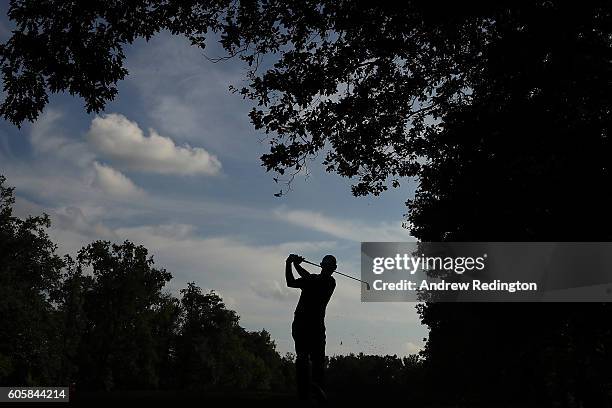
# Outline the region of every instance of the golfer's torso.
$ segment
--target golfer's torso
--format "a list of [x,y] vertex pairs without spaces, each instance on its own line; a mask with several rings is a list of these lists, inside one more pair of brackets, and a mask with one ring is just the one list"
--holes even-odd
[[323,277],[319,275],[308,276],[309,284],[303,288],[296,308],[294,321],[300,323],[316,326],[320,325],[324,327],[324,322],[326,307],[335,288],[335,280],[331,277]]

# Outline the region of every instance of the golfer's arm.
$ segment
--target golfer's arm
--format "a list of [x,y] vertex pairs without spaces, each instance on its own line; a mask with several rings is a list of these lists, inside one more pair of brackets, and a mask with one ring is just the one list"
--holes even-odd
[[310,273],[304,268],[300,265],[296,263],[295,266],[295,268],[300,277],[305,277],[310,275]]
[[297,287],[296,284],[296,280],[293,274],[292,267],[292,263],[290,262],[286,262],[286,265],[285,274],[287,286],[293,288]]

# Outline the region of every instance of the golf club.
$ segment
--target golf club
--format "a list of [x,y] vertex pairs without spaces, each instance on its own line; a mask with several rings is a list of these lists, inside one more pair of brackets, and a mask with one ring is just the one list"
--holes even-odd
[[[347,274],[342,273],[337,271],[334,271],[335,274],[338,274],[346,277],[360,282],[366,285],[366,289],[369,290],[370,290],[370,286],[368,282],[361,280]],[[314,266],[321,267],[321,265],[314,263],[303,258],[302,257],[302,262],[309,264]]]

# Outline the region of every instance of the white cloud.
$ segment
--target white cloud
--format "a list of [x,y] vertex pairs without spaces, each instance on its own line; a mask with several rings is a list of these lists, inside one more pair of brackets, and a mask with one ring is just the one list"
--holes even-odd
[[144,191],[136,186],[132,181],[120,172],[109,166],[95,162],[93,164],[95,173],[93,185],[101,189],[105,192],[114,196],[123,197],[138,197],[144,195]]
[[90,143],[97,152],[105,156],[125,169],[146,172],[166,174],[193,175],[197,174],[212,175],[217,174],[221,168],[221,164],[219,160],[204,149],[187,145],[177,146],[172,139],[160,135],[154,130],[150,128],[148,138],[136,123],[119,114],[110,114],[94,118],[87,135]]
[[47,109],[32,125],[30,133],[30,141],[35,151],[39,153],[45,153],[59,150],[68,143],[67,139],[61,135],[61,132],[57,129],[56,124],[63,116],[59,110],[51,109]]
[[251,289],[259,296],[265,299],[273,299],[281,301],[284,301],[292,296],[291,295],[287,287],[283,284],[283,285],[277,280],[273,280],[266,283],[260,282],[251,284]]
[[[229,61],[213,64],[205,58],[200,48],[192,46],[186,38],[162,32],[142,46],[135,46],[126,63],[130,74],[126,79],[125,84],[134,90],[154,128],[164,135],[172,135],[174,140],[188,141],[206,146],[225,159],[247,161],[255,166],[259,166],[259,155],[266,150],[265,145],[260,144],[257,134],[249,123],[248,116],[252,104],[229,92],[228,85],[232,84],[237,85],[244,81],[244,69],[240,64]],[[206,54],[212,56],[226,55],[224,51],[214,40],[206,47]]]
[[319,212],[315,212],[308,210],[288,210],[283,208],[279,208],[274,211],[276,217],[292,224],[317,231],[322,232],[335,237],[352,241],[386,241],[390,242],[401,241],[413,241],[415,240],[406,229],[401,227],[401,222],[393,223],[380,223],[373,225],[360,222],[329,217]]
[[159,254],[160,260],[172,270],[190,271],[196,274],[185,278],[198,280],[205,276],[204,286],[229,292],[236,291],[242,292],[249,291],[258,295],[265,293],[263,297],[270,298],[283,299],[287,296],[270,296],[269,290],[278,292],[279,278],[284,279],[284,260],[289,252],[299,252],[308,256],[332,249],[336,245],[334,241],[312,242],[291,242],[279,244],[263,245],[251,244],[234,237],[201,237],[194,226],[179,224],[165,224],[118,228],[114,230],[117,236],[141,243],[150,248],[155,248],[155,252]]
[[40,158],[44,158],[47,160],[54,158],[58,158],[65,162],[72,163],[80,167],[89,167],[95,158],[95,156],[90,150],[86,143],[66,136],[65,131],[58,124],[64,117],[63,112],[57,109],[48,108],[32,126],[29,136],[34,152],[38,154]]
[[409,341],[404,344],[407,353],[410,354],[416,354],[420,352],[423,348],[423,345],[419,345],[414,343],[414,342]]
[[[93,221],[91,216],[86,215],[82,208],[73,206],[63,207],[54,210],[51,215],[53,220],[53,224],[59,229],[70,230],[83,235],[97,237],[95,238],[102,239],[117,240],[118,238],[114,232],[104,224],[100,222]],[[43,211],[38,211],[39,213]]]
[[[40,168],[36,169],[38,184],[42,184],[46,187],[35,189],[39,192],[48,191],[53,188],[60,190],[74,190],[79,195],[91,196],[94,191],[116,198],[131,198],[144,195],[144,190],[138,187],[126,176],[114,168],[96,161],[96,154],[92,152],[90,146],[79,139],[67,137],[65,130],[57,124],[64,116],[60,110],[54,109],[48,109],[32,126],[29,136],[32,147],[37,156],[37,164]],[[65,177],[73,179],[66,182]]]

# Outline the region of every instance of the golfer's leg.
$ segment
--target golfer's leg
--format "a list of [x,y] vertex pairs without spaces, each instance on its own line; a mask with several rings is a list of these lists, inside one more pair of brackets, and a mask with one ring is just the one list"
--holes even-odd
[[309,361],[307,353],[302,353],[296,352],[296,381],[298,397],[301,399],[304,399],[308,398],[309,392],[309,385],[310,381],[309,370]]
[[316,343],[313,346],[311,354],[312,370],[313,383],[314,383],[322,390],[324,390],[325,382],[324,374],[325,354],[325,335],[321,335],[316,339]]
[[304,339],[300,329],[294,322],[292,326],[292,334],[295,343],[296,357],[296,384],[298,396],[301,399],[308,399],[310,378],[309,367],[309,356],[307,348],[305,346],[305,339]]

